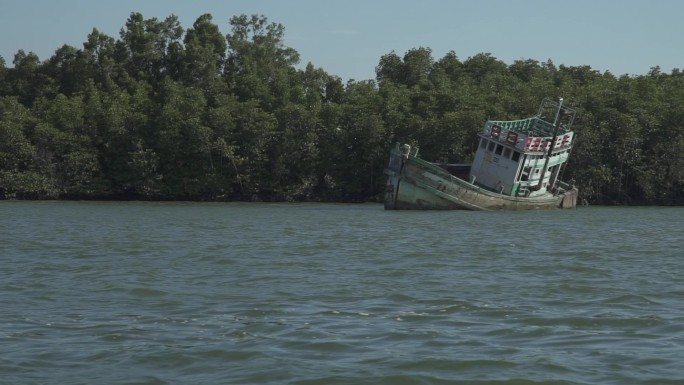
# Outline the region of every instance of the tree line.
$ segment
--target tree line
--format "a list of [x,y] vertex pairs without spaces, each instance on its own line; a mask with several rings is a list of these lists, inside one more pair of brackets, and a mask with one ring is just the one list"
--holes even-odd
[[174,15],[161,20],[132,13],[116,39],[93,29],[80,49],[65,44],[43,62],[33,53],[17,52],[10,68],[0,56],[0,199],[128,199],[161,200],[366,201],[381,198],[385,188],[384,168],[393,142],[416,145],[425,159],[469,163],[475,152],[478,134],[487,118],[502,120],[530,117],[544,97],[561,97],[578,112],[574,127],[577,139],[563,179],[575,179],[583,199],[592,204],[684,205],[684,74],[678,68],[664,74],[657,65],[646,75],[615,75],[585,66],[557,66],[550,61],[518,60],[509,65],[485,52],[461,61],[453,51],[437,59],[427,47],[416,47],[401,56],[392,51],[379,58],[375,80],[343,80],[310,63],[300,70],[298,51],[284,45],[284,27],[260,15],[241,15],[230,18],[230,33],[224,35],[209,13],[201,16],[186,30]]

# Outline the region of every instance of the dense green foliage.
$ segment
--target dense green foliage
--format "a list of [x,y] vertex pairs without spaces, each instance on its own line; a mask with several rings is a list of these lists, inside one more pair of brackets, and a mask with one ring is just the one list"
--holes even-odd
[[284,28],[259,15],[231,17],[231,33],[223,35],[208,13],[198,18],[191,28],[184,30],[175,16],[160,20],[132,13],[116,40],[93,29],[80,49],[65,45],[43,63],[35,54],[18,51],[10,68],[0,57],[0,199],[111,199],[290,200],[361,201],[377,198],[385,190],[383,171],[391,144],[397,141],[419,146],[424,159],[468,162],[473,157],[478,132],[487,118],[512,119],[530,116],[544,97],[563,97],[578,113],[575,128],[578,139],[563,179],[575,179],[586,202],[602,204],[684,204],[684,74],[676,69],[665,75],[657,66],[644,76],[602,74],[587,66],[573,67],[520,59],[509,66],[489,54],[478,54],[461,62],[453,51],[436,60],[429,48],[417,47],[400,56],[393,52],[380,57],[375,80],[341,82],[340,78],[310,64],[298,70],[299,53],[283,44]]

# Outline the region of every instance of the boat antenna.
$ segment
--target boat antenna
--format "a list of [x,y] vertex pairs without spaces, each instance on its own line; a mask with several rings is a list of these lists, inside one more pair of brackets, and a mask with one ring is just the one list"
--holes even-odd
[[545,161],[542,170],[539,181],[535,189],[537,191],[541,189],[548,164],[554,148],[556,142],[559,129],[563,112],[562,103],[563,105],[563,98],[559,98],[558,107],[554,121],[554,129],[552,139],[549,148],[545,157]]

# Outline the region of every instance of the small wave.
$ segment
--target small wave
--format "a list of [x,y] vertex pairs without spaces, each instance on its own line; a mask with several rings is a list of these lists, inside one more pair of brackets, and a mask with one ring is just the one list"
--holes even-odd
[[527,325],[545,326],[552,327],[569,327],[575,329],[583,329],[587,330],[596,329],[610,329],[615,328],[616,330],[633,329],[637,329],[658,326],[662,321],[657,317],[653,316],[635,317],[626,315],[612,314],[598,314],[586,316],[542,317],[529,317],[517,319],[518,321]]
[[161,290],[149,288],[140,287],[138,288],[134,288],[129,291],[133,295],[141,297],[156,297],[163,296],[167,295],[167,292]]

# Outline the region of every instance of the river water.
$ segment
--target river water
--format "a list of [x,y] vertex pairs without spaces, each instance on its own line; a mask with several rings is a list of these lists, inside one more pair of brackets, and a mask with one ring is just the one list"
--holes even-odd
[[384,211],[381,205],[92,202],[0,202],[0,384],[392,384],[565,384],[684,384],[684,208],[617,208],[583,207],[576,210],[533,212],[416,212]]

